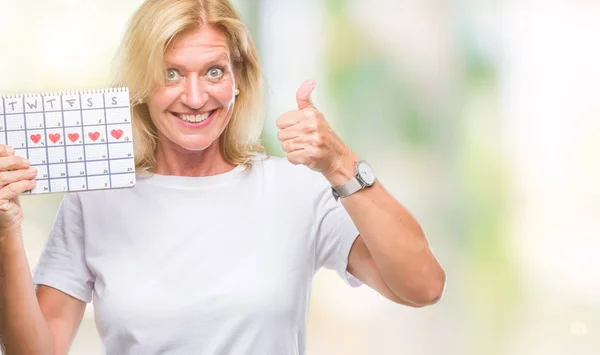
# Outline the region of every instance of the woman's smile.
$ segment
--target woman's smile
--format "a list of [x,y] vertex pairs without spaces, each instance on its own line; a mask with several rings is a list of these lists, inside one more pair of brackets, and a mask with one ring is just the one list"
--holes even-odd
[[198,113],[182,113],[170,112],[180,120],[185,122],[194,124],[198,125],[205,122],[210,120],[217,111],[217,109]]

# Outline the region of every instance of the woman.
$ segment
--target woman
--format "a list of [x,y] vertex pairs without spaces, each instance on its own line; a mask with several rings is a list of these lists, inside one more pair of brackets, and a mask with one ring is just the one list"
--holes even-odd
[[417,307],[435,303],[441,296],[446,276],[431,252],[419,224],[384,189],[366,165],[336,136],[309,98],[315,82],[305,82],[297,92],[298,109],[284,114],[276,121],[286,158],[267,157],[258,141],[261,125],[257,109],[260,99],[260,68],[249,32],[227,0],[147,0],[134,15],[121,47],[116,84],[130,87],[139,179],[135,188],[65,194],[46,247],[31,278],[21,239],[21,213],[17,195],[34,187],[36,172],[9,147],[0,146],[0,273],[0,335],[7,354],[66,354],[79,326],[86,304],[93,300],[97,326],[107,354],[303,354],[307,311],[312,277],[320,267],[335,269],[352,287],[365,283],[396,303]]

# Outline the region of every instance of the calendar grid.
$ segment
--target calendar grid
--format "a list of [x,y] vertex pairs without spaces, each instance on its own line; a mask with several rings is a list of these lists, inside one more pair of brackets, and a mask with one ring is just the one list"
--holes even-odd
[[[23,132],[23,130],[21,129],[9,129],[8,132]],[[100,127],[105,126],[102,124],[97,124],[93,125],[88,125],[84,127],[91,127],[96,126]],[[80,126],[75,125],[77,126],[67,126],[63,128],[79,128],[84,126],[78,125]],[[8,113],[7,116],[10,115],[14,115],[14,113]],[[97,142],[96,144],[98,144]]]
[[[75,125],[73,126],[67,126],[63,128],[80,128],[83,126],[81,125]],[[24,130],[20,129],[15,129],[11,130],[7,130],[7,132],[21,132]],[[94,125],[87,125],[84,127],[91,127],[96,126],[100,127],[105,126],[102,124],[98,124]],[[11,114],[7,114],[7,116],[9,115],[13,115]]]
[[13,147],[17,155],[28,159],[33,167],[37,168],[36,187],[24,194],[39,194],[128,188],[136,185],[135,161],[132,137],[131,116],[129,90],[125,88],[107,88],[105,89],[79,90],[59,93],[29,93],[14,95],[0,95],[0,143]]
[[[107,160],[110,161],[110,151],[108,143],[109,139],[108,138],[109,134],[108,133],[108,125],[106,103],[106,99],[104,94],[102,95],[103,99],[103,103],[104,119],[105,132],[107,139],[106,137],[107,155]],[[109,186],[112,187],[112,182],[111,169],[110,164],[108,164],[109,180]]]
[[[119,142],[107,142],[105,143],[94,143],[76,144],[69,144],[69,147],[75,147],[84,146],[82,147],[88,146],[92,146],[111,145],[121,145],[125,143]],[[93,127],[98,125],[93,125],[95,126],[85,126],[88,127]]]
[[[116,173],[106,174],[102,174],[90,175],[93,177],[98,177],[114,175],[130,175],[133,173],[129,172],[114,172]],[[52,177],[54,178],[49,178],[49,180],[61,180],[65,178],[60,177]],[[42,179],[45,180],[47,179]]]
[[[43,100],[41,100],[42,102],[42,109],[44,124],[44,137],[48,137],[47,130],[46,118],[45,107]],[[49,158],[48,149],[48,145],[46,141],[45,147],[46,159],[46,163],[50,162]],[[52,191],[51,183],[50,178],[50,174],[48,174],[48,189],[50,194]],[[25,112],[25,108],[24,106],[24,110]]]
[[[70,190],[70,179],[68,166],[66,162],[67,162],[67,146],[66,142],[67,136],[65,124],[64,114],[64,110],[62,96],[61,97],[60,103],[61,111],[61,124],[63,128],[63,139],[65,143],[63,147],[64,148],[66,173],[66,180],[67,190]],[[49,160],[47,164],[50,164]],[[50,173],[49,176],[50,178]]]
[[[46,166],[46,165],[50,166],[55,165],[53,166],[66,164],[67,163],[62,163],[58,162],[60,163],[52,163],[40,164],[36,164],[34,165],[42,166]],[[87,163],[103,161],[103,159],[99,159],[97,160],[86,160],[78,161],[78,163]],[[111,161],[120,161],[131,160],[134,158],[125,157],[127,158],[112,158]]]
[[5,137],[5,142],[9,143],[8,142],[8,133],[7,128],[6,109],[5,100],[6,99],[2,98],[3,112],[3,119],[4,127],[5,133],[4,131]]
[[[96,110],[96,108],[81,108],[79,109],[66,109],[62,110],[63,112],[86,111]],[[112,106],[109,108],[115,108],[113,109],[122,108],[129,108],[129,106]]]
[[[84,126],[83,115],[83,110],[82,112],[83,104],[81,98],[81,93],[78,93],[79,97],[80,108],[79,112],[82,126],[83,127]],[[87,163],[86,150],[84,147],[83,152],[84,167],[88,168],[87,167]],[[89,187],[89,182],[88,178],[87,169],[86,170],[85,178],[86,184],[85,182],[86,187]],[[82,141],[86,138],[85,137],[81,139],[83,140]],[[83,128],[82,128],[82,132],[83,132]],[[68,167],[67,170],[68,172]]]
[[29,146],[27,136],[27,131],[26,116],[27,116],[25,112],[25,96],[23,96],[22,99],[22,106],[24,122],[23,125],[25,136],[25,147],[26,157],[28,160],[30,159],[29,154]]

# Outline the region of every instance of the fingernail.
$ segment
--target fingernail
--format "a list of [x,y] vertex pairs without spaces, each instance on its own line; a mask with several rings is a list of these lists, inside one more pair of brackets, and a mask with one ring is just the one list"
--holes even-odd
[[27,171],[27,173],[32,173],[30,174],[34,173],[37,173],[37,169],[34,167],[30,167]]
[[8,201],[4,202],[1,206],[0,209],[5,210],[5,211],[8,210],[9,204],[9,202]]
[[6,150],[8,154],[10,154],[14,153],[14,148],[11,146],[7,146]]
[[23,157],[23,161],[24,165],[28,166],[31,165],[30,161],[28,159],[24,158]]

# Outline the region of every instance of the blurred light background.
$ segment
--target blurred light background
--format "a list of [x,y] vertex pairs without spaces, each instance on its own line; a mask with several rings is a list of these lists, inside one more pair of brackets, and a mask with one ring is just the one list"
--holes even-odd
[[[317,80],[314,101],[346,142],[373,165],[382,183],[419,218],[449,278],[445,298],[434,306],[416,310],[391,303],[368,288],[350,289],[331,271],[321,271],[315,279],[309,318],[308,355],[359,354],[531,355],[596,354],[600,353],[600,150],[600,0],[501,0],[369,0],[239,0],[233,1],[253,31],[261,53],[267,83],[265,141],[275,155],[280,155],[274,122],[279,114],[295,108],[295,90],[305,78]],[[142,0],[0,0],[0,94],[96,87],[107,85],[111,61],[127,20]],[[24,197],[25,243],[32,268],[42,250],[61,195]],[[90,306],[70,354],[101,354]]]

